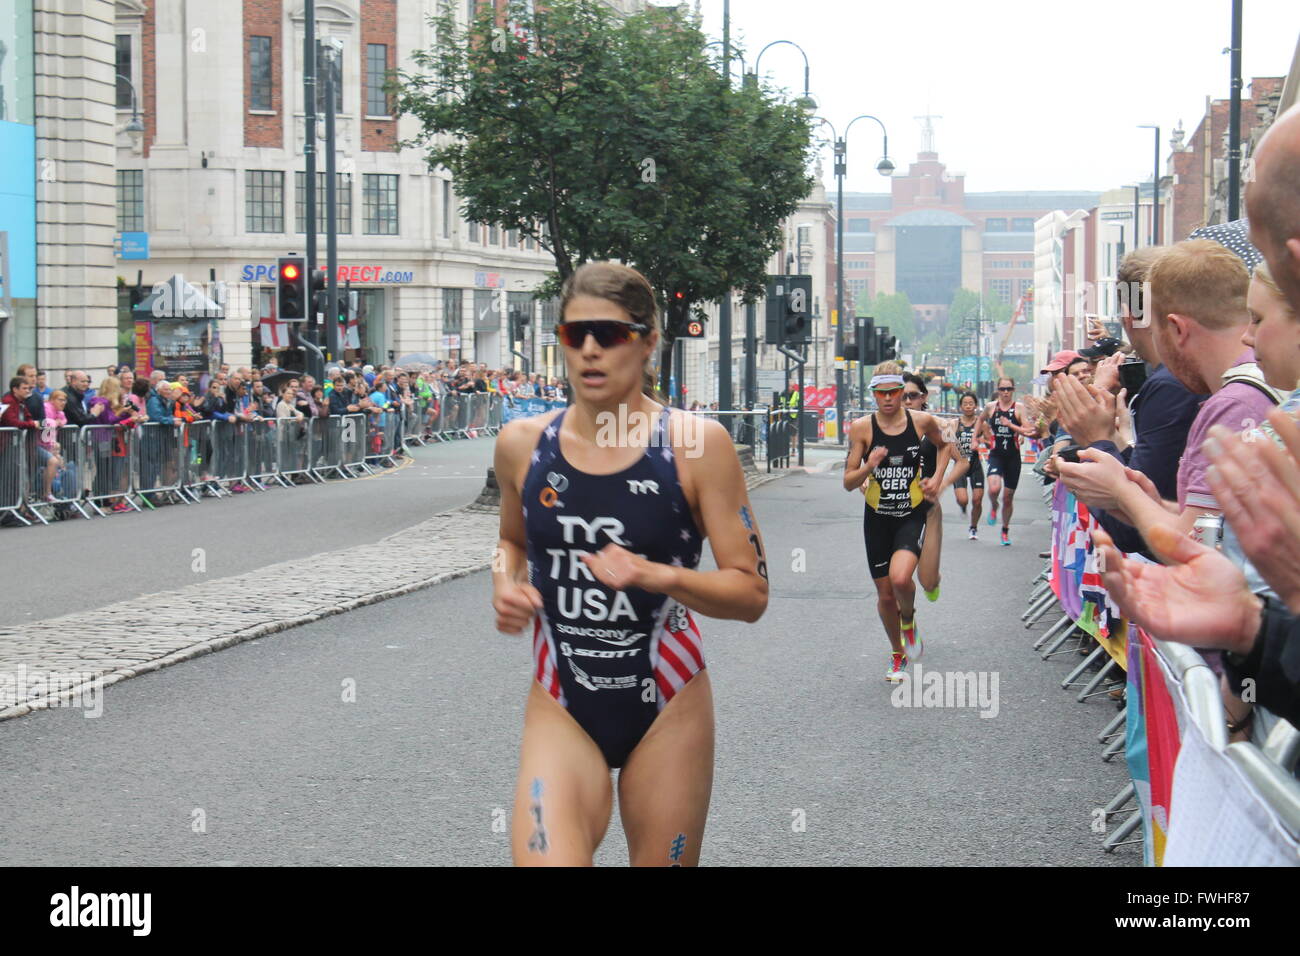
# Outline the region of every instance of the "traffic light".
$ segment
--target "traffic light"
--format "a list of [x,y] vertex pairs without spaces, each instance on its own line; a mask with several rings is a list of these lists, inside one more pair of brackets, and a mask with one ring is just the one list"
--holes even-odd
[[875,365],[880,361],[877,356],[877,340],[873,327],[874,318],[860,316],[856,318],[857,328],[855,334],[856,343],[859,347],[859,361],[865,365]]
[[897,337],[890,334],[888,327],[881,327],[876,330],[878,341],[878,347],[877,362],[891,361],[897,358]]
[[812,276],[797,275],[788,277],[782,320],[782,341],[787,346],[795,346],[807,344],[811,341],[812,330],[810,317]]
[[314,321],[316,314],[324,315],[328,314],[327,289],[327,274],[325,268],[312,269],[309,285],[309,300],[313,305],[313,312],[309,317]]
[[278,317],[280,321],[302,322],[307,320],[306,278],[303,257],[279,257],[277,264],[277,289]]
[[766,293],[766,344],[777,346],[795,346],[810,343],[812,334],[810,314],[812,277],[805,275],[770,275],[768,279]]

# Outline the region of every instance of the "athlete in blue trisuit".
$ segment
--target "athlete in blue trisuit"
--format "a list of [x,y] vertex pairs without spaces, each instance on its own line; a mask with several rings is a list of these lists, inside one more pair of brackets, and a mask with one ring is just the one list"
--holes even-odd
[[861,490],[865,497],[864,534],[870,572],[877,591],[877,608],[892,648],[891,662],[884,679],[893,683],[902,680],[909,660],[918,660],[924,650],[915,622],[915,586],[912,581],[922,550],[928,511],[938,492],[939,479],[922,477],[921,436],[927,436],[939,450],[936,472],[945,472],[951,447],[944,438],[938,420],[927,412],[912,412],[903,407],[902,394],[904,383],[901,368],[894,362],[877,364],[870,385],[878,410],[851,423],[848,433],[850,446],[845,465],[844,488],[850,491]]
[[[581,266],[564,284],[556,333],[563,346],[574,403],[564,410],[508,423],[497,438],[494,465],[502,496],[493,603],[499,631],[516,634],[526,628],[533,645],[532,683],[527,700],[511,841],[517,865],[589,865],[608,827],[614,797],[610,771],[619,767],[618,803],[633,865],[694,865],[699,861],[712,783],[714,732],[711,689],[695,614],[755,622],[767,608],[768,582],[763,546],[733,442],[722,424],[665,408],[643,389],[660,340],[653,291],[640,272],[604,261]],[[696,570],[707,537],[718,570]]]

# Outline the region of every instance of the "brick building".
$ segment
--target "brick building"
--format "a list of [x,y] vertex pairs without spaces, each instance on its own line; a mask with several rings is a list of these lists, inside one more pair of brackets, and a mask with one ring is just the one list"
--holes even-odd
[[964,288],[1011,305],[1032,286],[1034,274],[1034,228],[1036,220],[1052,209],[1096,206],[1099,193],[1079,191],[1024,191],[966,192],[964,173],[950,173],[933,148],[920,151],[905,173],[893,175],[888,194],[845,193],[845,301],[904,291],[914,307],[918,333],[946,324],[946,313],[956,290]]
[[[1227,217],[1227,165],[1230,100],[1212,100],[1207,97],[1205,113],[1186,142],[1181,124],[1171,135],[1166,176],[1162,176],[1162,192],[1171,197],[1170,208],[1162,217],[1162,226],[1172,227],[1163,234],[1182,239],[1201,226],[1225,221]],[[1286,77],[1256,77],[1249,83],[1249,98],[1242,97],[1240,130],[1243,155],[1248,156],[1274,116]],[[1240,214],[1244,216],[1244,196]]]

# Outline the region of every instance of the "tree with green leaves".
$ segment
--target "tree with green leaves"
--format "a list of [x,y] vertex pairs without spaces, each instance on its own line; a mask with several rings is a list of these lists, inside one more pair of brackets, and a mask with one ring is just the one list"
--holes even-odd
[[856,309],[858,315],[871,315],[876,328],[887,327],[892,335],[898,337],[900,350],[911,349],[916,339],[917,333],[914,316],[914,310],[906,293],[900,292],[892,294],[878,292],[874,300],[867,300]]
[[537,294],[549,297],[581,263],[610,259],[623,261],[643,271],[660,296],[665,316],[660,376],[665,383],[671,370],[671,346],[692,314],[702,315],[703,304],[738,290],[748,302],[764,292],[766,264],[781,242],[781,225],[811,189],[809,121],[800,109],[779,103],[763,89],[733,89],[706,53],[704,36],[678,8],[654,8],[619,18],[598,0],[556,0],[543,6],[511,0],[502,26],[488,5],[468,30],[458,28],[450,6],[434,22],[438,42],[412,55],[418,70],[401,74],[393,87],[400,112],[418,118],[422,129],[410,144],[425,148],[430,167],[451,171],[466,218],[529,235],[554,257],[555,271]]

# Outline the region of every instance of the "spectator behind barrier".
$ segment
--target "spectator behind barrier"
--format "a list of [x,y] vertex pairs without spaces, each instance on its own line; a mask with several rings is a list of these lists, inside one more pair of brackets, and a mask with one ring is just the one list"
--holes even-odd
[[[1295,391],[1287,402],[1291,414],[1278,408],[1267,419],[1284,448],[1248,432],[1246,441],[1223,426],[1213,427],[1203,449],[1214,463],[1206,478],[1245,555],[1279,597],[1277,602],[1251,594],[1241,570],[1222,554],[1161,525],[1151,529],[1150,539],[1169,567],[1128,563],[1101,530],[1094,532],[1104,563],[1104,583],[1123,611],[1157,637],[1226,650],[1226,671],[1235,691],[1242,693],[1252,681],[1255,701],[1300,727],[1300,482],[1300,430],[1292,416],[1300,397]],[[1290,322],[1300,313],[1300,108],[1293,108],[1275,121],[1255,152],[1255,178],[1246,188],[1251,240],[1267,261],[1269,274],[1288,301]],[[1294,347],[1297,330],[1267,325],[1283,316],[1261,314],[1253,339],[1264,349],[1261,335],[1271,343],[1276,332]]]
[[71,370],[66,373],[66,383],[64,389],[68,399],[65,411],[70,425],[82,426],[90,423],[90,415],[86,405],[89,398],[90,378],[86,372],[79,370]]
[[1157,351],[1172,373],[1190,390],[1212,393],[1197,412],[1177,474],[1177,504],[1162,500],[1147,477],[1127,473],[1118,459],[1093,448],[1083,451],[1080,465],[1061,464],[1060,473],[1070,489],[1088,505],[1100,507],[1143,530],[1157,523],[1169,524],[1177,533],[1188,534],[1199,515],[1219,512],[1205,473],[1210,463],[1201,448],[1209,428],[1222,422],[1237,431],[1262,421],[1280,397],[1264,381],[1251,351],[1240,342],[1249,322],[1246,295],[1250,279],[1239,257],[1212,240],[1187,240],[1170,247],[1150,268],[1152,324]]
[[[1148,477],[1163,499],[1177,498],[1177,472],[1190,430],[1204,396],[1191,392],[1160,360],[1150,322],[1146,321],[1142,296],[1151,266],[1163,251],[1163,247],[1146,247],[1127,254],[1121,262],[1118,277],[1121,322],[1137,356],[1146,363],[1148,375],[1136,395],[1130,396],[1119,386],[1118,364],[1111,360],[1100,363],[1093,391],[1077,388],[1063,381],[1057,395],[1061,417],[1077,443],[1110,454],[1132,470]],[[1123,551],[1145,551],[1145,545],[1136,529],[1094,505],[1093,514]],[[1125,396],[1132,421],[1133,443],[1127,446],[1121,442],[1117,424],[1122,417]],[[1112,391],[1118,394],[1117,402],[1108,397]]]

